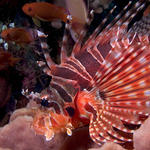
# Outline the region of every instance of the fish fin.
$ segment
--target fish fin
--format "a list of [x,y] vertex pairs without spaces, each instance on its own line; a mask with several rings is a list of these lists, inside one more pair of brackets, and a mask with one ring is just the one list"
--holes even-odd
[[[104,65],[101,71],[97,76],[97,79],[95,79],[96,83],[95,84],[104,96],[104,104],[107,107],[108,111],[115,115],[117,115],[121,120],[131,124],[141,124],[142,122],[139,118],[140,114],[145,116],[150,113],[149,106],[150,108],[150,98],[149,100],[150,92],[150,88],[149,84],[150,80],[150,52],[149,39],[144,36],[145,37],[143,37],[139,35],[126,47],[122,46],[124,42],[122,39],[122,41],[118,41],[115,45],[114,50],[118,50],[120,51],[113,51],[112,49],[106,58]],[[143,42],[143,39],[147,39],[146,41],[144,40]],[[120,49],[118,47],[118,45],[120,45]],[[119,56],[117,54],[120,52]],[[100,93],[100,97],[102,97],[101,95]],[[138,42],[135,41],[138,40]]]
[[[105,62],[103,58],[102,63],[101,61],[100,66],[99,70],[101,71],[97,71],[93,80],[98,80],[98,82],[102,82],[101,81],[105,75],[109,73],[112,69],[111,64],[117,64],[114,62],[118,61],[119,64],[123,58],[122,57],[121,53],[122,53],[126,52],[122,49],[129,47],[133,42],[134,41],[136,42],[136,46],[138,46],[138,42],[134,40],[136,39],[140,39],[138,38],[137,37],[136,33],[132,35],[127,32],[128,25],[133,18],[145,5],[146,4],[141,2],[143,1],[139,1],[132,6],[131,10],[129,10],[131,3],[130,1],[127,6],[121,11],[122,12],[115,17],[117,18],[113,20],[112,23],[107,26],[96,38],[93,42],[94,45],[92,45],[92,42],[90,46],[93,47],[101,53],[101,48],[103,44],[104,46],[108,44],[111,46],[108,54],[105,54]],[[122,17],[122,16],[127,9],[128,10],[129,11]],[[132,47],[130,47],[130,52],[132,49]],[[103,74],[102,76],[102,72],[106,72]],[[115,25],[113,28],[112,26],[115,24]],[[102,77],[99,79],[100,75]],[[105,80],[109,77],[107,75],[107,77]],[[120,42],[117,41],[122,41]],[[113,39],[110,39],[111,38]],[[97,46],[94,46],[95,45]],[[94,84],[94,81],[93,82]]]
[[[123,141],[132,141],[131,138],[120,137],[119,135],[115,134],[115,131],[110,128],[111,126],[121,131],[121,132],[134,133],[124,126],[127,124],[139,125],[146,119],[150,113],[150,98],[149,100],[150,92],[150,88],[149,84],[150,80],[150,52],[149,39],[147,35],[143,36],[135,34],[127,34],[127,36],[122,36],[126,31],[123,30],[127,28],[129,23],[134,16],[139,11],[145,6],[141,3],[137,3],[133,8],[139,7],[136,13],[133,10],[122,19],[123,20],[118,22],[115,29],[117,34],[114,39],[111,40],[111,49],[103,62],[100,66],[99,71],[95,75],[93,79],[93,88],[91,91],[91,95],[95,90],[100,91],[99,96],[103,103],[103,108],[98,109],[103,111],[99,113],[97,109],[97,115],[95,120],[91,120],[90,127],[90,134],[93,140],[98,143],[109,141],[108,135],[115,136],[115,139],[113,142],[119,142],[116,139]],[[108,30],[105,34],[112,32]],[[142,119],[142,115],[145,119]],[[98,134],[102,132],[102,135]],[[131,13],[133,15],[128,15]],[[103,130],[106,129],[106,131]]]
[[84,24],[83,28],[80,33],[79,36],[79,37],[76,42],[73,48],[72,52],[72,56],[77,55],[80,51],[81,53],[81,48],[83,43],[82,43],[84,38],[86,34],[86,32],[89,27],[91,22],[92,22],[93,18],[93,10],[92,10],[89,15],[88,19],[87,19],[85,24]]
[[32,19],[34,23],[37,27],[41,27],[41,25],[40,20],[39,20],[36,18],[32,17]]
[[[75,0],[69,1],[71,0],[66,0],[67,7],[69,11],[70,15],[76,18],[76,21],[81,22],[79,23],[85,24],[88,16],[87,13],[87,11],[84,1],[80,0]],[[73,20],[74,22],[74,19]]]
[[68,38],[70,27],[70,18],[68,15],[67,20],[65,25],[65,29],[62,42],[61,51],[60,58],[61,56],[61,63],[65,62],[67,58],[67,46]]
[[[90,119],[90,124],[89,129],[90,135],[94,142],[97,142],[95,143],[100,144],[106,142],[106,141],[120,143],[120,144],[126,142],[131,142],[132,140],[131,136],[128,137],[124,135],[119,134],[119,132],[117,132],[113,129],[116,128],[120,130],[123,130],[129,133],[131,133],[132,130],[126,129],[122,122],[117,118],[114,117],[114,114],[113,116],[109,116],[105,111],[101,112],[102,111],[97,110],[97,112],[94,117],[93,114]],[[102,110],[101,108],[100,110]]]
[[18,63],[21,59],[22,58],[18,58],[13,57],[9,58],[11,59],[10,64],[10,66],[14,66],[14,64]]
[[43,54],[46,61],[45,65],[44,63],[40,63],[40,60],[39,62],[39,66],[43,66],[44,70],[43,71],[47,73],[47,74],[51,76],[51,67],[57,66],[57,64],[55,64],[55,63],[51,58],[48,52],[49,50],[48,45],[46,41],[47,35],[46,35],[40,31],[37,31],[38,38],[40,45],[40,46],[42,50],[41,50]]
[[66,0],[67,8],[69,11],[69,13],[72,17],[71,24],[70,33],[74,41],[76,42],[79,37],[79,35],[82,30],[84,26],[87,22],[88,18],[88,10],[86,8],[85,4],[83,0],[82,1],[80,0],[75,0],[69,1],[71,0]]
[[83,47],[81,48],[84,49],[88,47],[90,47],[88,46],[92,43],[94,43],[94,39],[95,39],[98,33],[102,32],[105,26],[107,21],[108,21],[109,18],[112,14],[116,8],[116,6],[114,6],[103,20],[100,24],[94,31],[92,34],[85,43]]
[[[129,2],[123,9],[108,26],[107,24],[106,26],[106,22],[111,14],[114,12],[115,8],[115,7],[110,11],[108,15],[96,29],[89,38],[86,42],[82,48],[83,48],[83,50],[88,48],[93,47],[96,45],[98,46],[96,47],[103,47],[101,46],[105,45],[110,42],[111,38],[114,37],[116,38],[116,40],[122,37],[127,31],[128,24],[130,23],[130,22],[139,11],[144,8],[145,4],[143,1],[139,1],[134,4],[132,8],[131,9],[132,3],[130,0]],[[117,35],[116,37],[116,32],[118,32]],[[100,48],[99,51],[101,51]],[[118,29],[119,27],[119,31]]]

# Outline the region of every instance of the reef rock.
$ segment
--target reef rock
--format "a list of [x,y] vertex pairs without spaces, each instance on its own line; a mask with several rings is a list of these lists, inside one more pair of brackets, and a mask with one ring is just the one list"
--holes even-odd
[[44,136],[36,135],[31,126],[33,118],[31,117],[33,116],[26,116],[28,115],[19,116],[17,113],[18,117],[14,117],[10,123],[1,128],[0,129],[0,148],[2,149],[21,150],[58,150],[64,138],[64,135],[58,134],[60,135],[55,135],[54,139],[53,139],[50,141],[46,141]]
[[93,148],[88,150],[126,150],[124,148],[117,144],[113,143],[106,143],[100,148]]
[[135,131],[133,136],[134,146],[135,150],[150,150],[150,130],[149,132],[150,126],[150,116],[141,126],[138,130]]

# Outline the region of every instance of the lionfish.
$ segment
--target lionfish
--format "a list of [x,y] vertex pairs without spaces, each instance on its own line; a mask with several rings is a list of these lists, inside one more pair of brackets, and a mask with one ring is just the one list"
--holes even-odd
[[[37,111],[33,122],[33,127],[38,134],[45,135],[47,140],[50,140],[54,137],[55,133],[62,132],[67,132],[68,135],[71,135],[73,129],[88,125],[89,125],[89,133],[92,140],[99,145],[108,141],[119,143],[130,142],[132,141],[132,135],[135,129],[141,125],[145,119],[149,116],[150,112],[150,54],[149,35],[142,35],[128,32],[127,29],[129,24],[136,14],[145,7],[146,1],[140,0],[134,4],[130,1],[111,23],[105,27],[105,25],[110,15],[114,12],[115,7],[111,10],[107,16],[89,37],[85,43],[81,43],[87,30],[83,30],[80,35],[73,48],[71,55],[68,57],[66,52],[65,45],[67,45],[67,37],[64,35],[63,44],[61,51],[61,62],[59,65],[54,63],[49,55],[46,51],[48,45],[43,41],[41,41],[41,46],[43,50],[46,62],[38,61],[39,66],[43,67],[43,71],[47,74],[52,77],[49,87],[41,93],[36,94],[32,93],[28,97],[38,101],[42,100],[42,102],[45,107],[34,111]],[[105,57],[102,50],[107,50],[109,50],[108,54]],[[68,29],[70,24],[65,24]],[[87,21],[86,28],[90,21],[90,20]],[[137,126],[135,128],[130,126]]]

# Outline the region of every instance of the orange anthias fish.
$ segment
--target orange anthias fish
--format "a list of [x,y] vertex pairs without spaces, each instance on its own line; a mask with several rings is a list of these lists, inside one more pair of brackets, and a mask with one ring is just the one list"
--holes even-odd
[[12,67],[13,66],[21,59],[13,57],[9,52],[1,51],[0,52],[0,70],[4,70],[7,69],[10,65]]
[[[45,73],[52,77],[49,88],[47,90],[47,94],[45,98],[39,96],[38,97],[42,101],[46,100],[48,104],[45,109],[45,114],[38,118],[38,114],[35,122],[34,123],[34,127],[38,127],[38,132],[46,136],[47,138],[47,133],[52,130],[53,130],[55,134],[57,126],[59,131],[64,130],[68,124],[72,126],[72,129],[87,125],[89,126],[89,133],[92,140],[99,145],[106,142],[115,142],[120,144],[133,141],[132,137],[135,129],[137,129],[150,114],[150,43],[148,35],[142,35],[128,32],[127,30],[130,22],[140,10],[144,8],[145,4],[142,0],[140,0],[133,5],[129,2],[128,4],[118,16],[104,29],[103,28],[107,21],[107,17],[95,30],[86,42],[82,45],[83,36],[85,31],[81,34],[80,40],[77,41],[70,56],[66,55],[65,46],[61,52],[61,61],[60,65],[54,63],[48,53],[44,53],[46,63],[42,62],[38,62],[39,66],[42,66]],[[51,109],[57,110],[58,108],[62,110],[57,117],[57,111],[50,112]],[[109,52],[103,56],[103,50]],[[36,100],[35,96],[30,95],[32,99]],[[46,51],[46,47],[42,47],[44,52]],[[109,13],[112,14],[114,10],[113,8]],[[58,104],[56,108],[54,102]],[[48,117],[50,121],[46,122]],[[132,9],[128,9],[131,7],[132,5]]]
[[14,28],[10,28],[6,29],[1,32],[1,36],[5,41],[10,42],[14,42],[18,44],[28,44],[34,42],[37,38],[37,34],[41,33],[42,35],[47,37],[46,35],[42,34],[42,32],[37,31],[39,30],[33,29],[16,27]]
[[28,3],[24,5],[22,9],[24,12],[26,14],[34,18],[38,19],[42,21],[51,21],[56,19],[60,19],[65,22],[67,21],[67,14],[65,9],[61,7],[56,6],[52,4],[45,2],[35,2],[31,3]]
[[33,18],[34,23],[38,26],[40,26],[40,24],[39,20],[48,22],[53,21],[59,19],[62,21],[66,22],[68,20],[66,16],[71,15],[70,19],[71,25],[71,29],[69,29],[74,40],[76,40],[87,20],[87,12],[86,7],[83,1],[84,0],[73,0],[71,1],[66,1],[67,5],[67,11],[65,8],[61,7],[45,2],[38,2],[28,3],[23,6],[22,9],[24,12],[26,14]]
[[147,16],[150,14],[150,6],[148,6],[144,12],[145,13],[142,15]]
[[8,28],[10,29],[6,29],[1,32],[1,37],[8,42],[17,42],[15,43],[19,44],[23,43],[28,44],[34,41],[34,38],[31,32],[29,32],[29,30],[22,28]]

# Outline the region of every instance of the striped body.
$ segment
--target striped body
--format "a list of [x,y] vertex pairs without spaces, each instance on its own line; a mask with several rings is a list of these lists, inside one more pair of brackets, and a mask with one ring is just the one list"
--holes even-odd
[[[103,29],[103,26],[107,19],[107,17],[93,33],[85,43],[81,46],[85,31],[81,32],[81,34],[73,49],[71,56],[66,55],[65,47],[62,47],[61,54],[61,64],[59,65],[54,63],[46,52],[44,54],[46,62],[38,62],[39,66],[44,67],[43,71],[53,77],[48,90],[47,88],[47,92],[43,98],[42,93],[39,98],[48,100],[49,106],[46,110],[46,115],[42,115],[42,118],[47,118],[50,114],[50,123],[55,118],[55,113],[62,114],[62,118],[65,116],[69,117],[68,122],[61,128],[65,128],[69,123],[74,128],[89,124],[89,132],[92,139],[95,143],[100,144],[109,141],[120,143],[132,141],[132,136],[133,130],[128,128],[128,125],[140,125],[150,112],[150,102],[149,98],[150,94],[150,87],[149,83],[150,79],[150,52],[149,37],[146,35],[131,34],[126,31],[129,23],[136,14],[139,11],[145,6],[142,0],[138,2],[122,17],[122,15],[130,5],[130,2],[109,26]],[[74,114],[71,116],[67,113],[66,108],[71,107],[74,109]],[[53,128],[54,124],[49,123],[46,129],[47,131]],[[37,118],[34,126],[39,125],[38,128],[41,131],[39,121]],[[41,45],[44,52],[47,47],[44,42]],[[63,38],[63,43],[66,44],[66,37]],[[53,115],[49,109],[54,108]],[[47,126],[47,122],[43,125]],[[46,137],[46,132],[43,133]],[[55,108],[57,104],[58,108]],[[57,112],[58,110],[62,111]],[[61,132],[60,128],[59,132]]]

